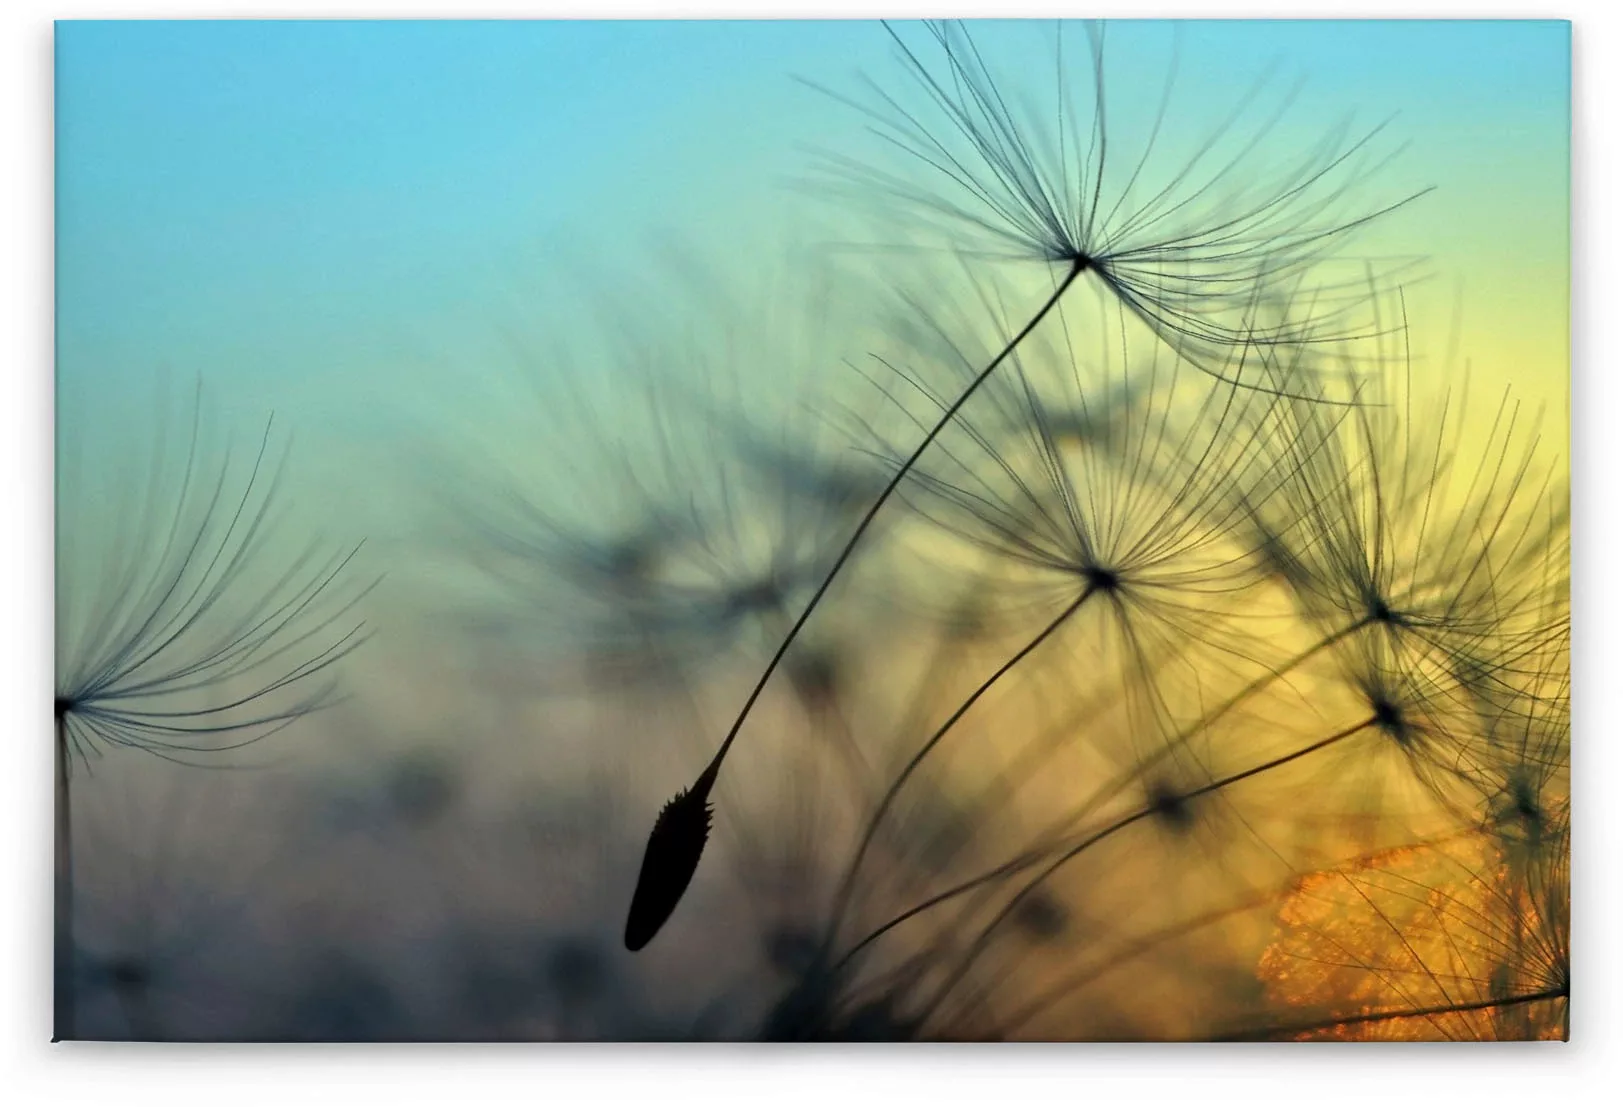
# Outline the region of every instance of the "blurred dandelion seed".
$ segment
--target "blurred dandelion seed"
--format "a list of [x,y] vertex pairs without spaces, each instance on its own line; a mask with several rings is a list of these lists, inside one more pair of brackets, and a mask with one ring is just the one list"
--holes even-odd
[[[54,717],[57,784],[58,969],[73,978],[72,776],[112,749],[131,749],[184,765],[219,764],[221,756],[245,749],[332,702],[337,687],[332,668],[366,640],[356,609],[374,584],[355,585],[353,564],[361,546],[328,553],[317,543],[285,548],[278,544],[279,494],[287,455],[271,456],[273,424],[269,419],[244,478],[227,452],[211,474],[202,437],[202,383],[191,405],[190,430],[178,462],[170,453],[163,422],[144,482],[132,488],[129,473],[65,474],[59,486]],[[71,987],[59,990],[58,1037],[74,1036]],[[114,495],[111,518],[96,513],[95,493]]]

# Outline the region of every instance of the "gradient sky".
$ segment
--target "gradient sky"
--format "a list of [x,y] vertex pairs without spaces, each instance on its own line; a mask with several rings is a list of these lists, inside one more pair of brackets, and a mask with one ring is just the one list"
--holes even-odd
[[[273,406],[338,460],[396,398],[456,397],[461,373],[477,372],[479,334],[523,314],[525,290],[568,277],[571,265],[634,266],[645,243],[671,235],[747,265],[752,236],[790,220],[794,198],[783,186],[806,164],[805,146],[837,146],[863,126],[853,111],[791,78],[851,89],[859,70],[899,79],[883,27],[869,22],[504,23],[459,22],[67,22],[57,24],[57,276],[59,419],[121,417],[149,402],[161,374],[185,383],[201,372],[218,404],[253,417]],[[1464,351],[1487,382],[1513,381],[1564,415],[1567,391],[1569,25],[1558,22],[1257,22],[1183,24],[1177,78],[1185,102],[1230,104],[1270,62],[1307,81],[1292,117],[1326,127],[1350,111],[1366,124],[1388,117],[1411,146],[1394,170],[1398,182],[1439,190],[1390,221],[1379,242],[1431,258],[1435,277],[1408,298],[1423,343],[1446,331],[1456,295],[1464,307]],[[1156,76],[1144,95],[1155,97],[1171,40],[1166,24],[1123,24],[1111,29],[1107,54],[1112,89],[1125,88],[1142,58]]]

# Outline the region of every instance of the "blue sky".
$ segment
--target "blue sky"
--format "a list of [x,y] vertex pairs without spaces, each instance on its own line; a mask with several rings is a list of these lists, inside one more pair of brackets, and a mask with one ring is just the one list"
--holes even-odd
[[[783,184],[806,164],[805,148],[862,141],[857,114],[792,78],[852,90],[860,71],[901,78],[879,23],[67,22],[57,24],[58,375],[61,402],[143,401],[160,375],[184,381],[201,372],[227,409],[286,411],[321,440],[352,434],[403,391],[455,393],[482,332],[525,312],[525,296],[583,262],[607,270],[634,265],[658,235],[691,242],[747,267],[753,237],[799,210]],[[1181,29],[1177,81],[1186,103],[1228,106],[1267,64],[1306,82],[1292,116],[1317,129],[1351,113],[1367,124],[1389,116],[1411,147],[1397,167],[1403,181],[1440,190],[1389,229],[1407,247],[1432,254],[1445,281],[1463,281],[1484,324],[1480,343],[1525,359],[1565,340],[1568,30],[1566,23],[1194,23]],[[1133,88],[1132,73],[1153,73],[1144,95],[1158,94],[1173,41],[1167,26],[1133,24],[1107,32],[1110,87]],[[1004,29],[980,29],[994,45]]]

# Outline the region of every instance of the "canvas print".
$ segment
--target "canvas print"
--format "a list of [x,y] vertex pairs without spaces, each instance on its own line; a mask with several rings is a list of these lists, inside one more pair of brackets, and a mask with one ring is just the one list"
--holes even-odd
[[56,26],[55,1037],[123,1041],[1211,1041],[1564,1039],[1569,1035],[1569,26],[1556,21],[64,22]]

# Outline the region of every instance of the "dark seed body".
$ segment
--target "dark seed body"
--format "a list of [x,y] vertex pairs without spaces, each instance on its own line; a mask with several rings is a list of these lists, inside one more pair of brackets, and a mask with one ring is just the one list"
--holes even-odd
[[634,952],[643,949],[662,928],[680,901],[695,873],[709,834],[713,812],[707,798],[716,773],[712,766],[691,789],[681,792],[662,809],[651,832],[629,911],[624,937],[626,948]]

